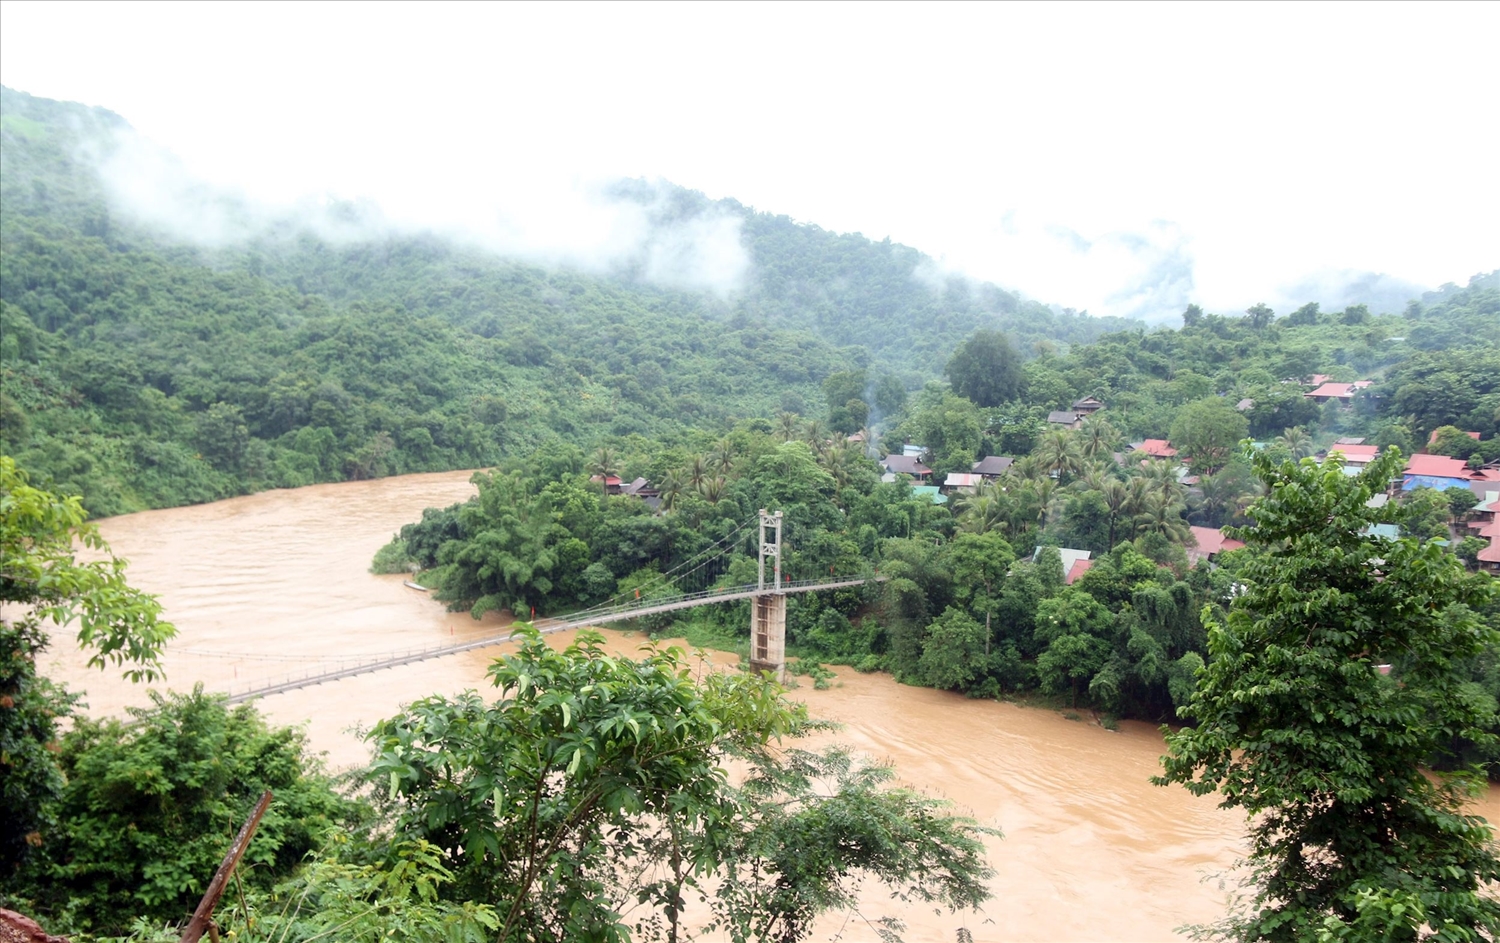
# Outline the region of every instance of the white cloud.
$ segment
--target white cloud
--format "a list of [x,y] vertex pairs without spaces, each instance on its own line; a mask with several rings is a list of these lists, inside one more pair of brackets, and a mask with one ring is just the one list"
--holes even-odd
[[[1126,313],[1169,304],[1185,286],[1207,307],[1233,311],[1332,271],[1374,271],[1430,286],[1500,265],[1500,193],[1492,186],[1493,36],[1500,31],[1500,7],[1493,4],[1295,4],[874,5],[330,4],[53,4],[6,0],[0,32],[0,81],[32,93],[108,106],[179,155],[194,175],[280,206],[324,194],[373,199],[402,224],[460,228],[549,257],[609,255],[639,222],[595,200],[595,180],[657,177],[834,229],[905,242],[967,271],[1042,299],[1098,313]],[[736,264],[720,235],[685,267],[683,284],[721,283]],[[661,244],[648,250],[656,267],[682,251]],[[1078,233],[1086,247],[1072,252],[1060,232]]]

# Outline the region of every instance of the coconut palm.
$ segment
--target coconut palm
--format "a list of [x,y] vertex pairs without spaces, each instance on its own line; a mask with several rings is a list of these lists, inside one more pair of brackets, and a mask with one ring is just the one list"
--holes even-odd
[[1064,430],[1055,430],[1044,434],[1033,454],[1044,468],[1052,475],[1058,478],[1074,475],[1081,471],[1083,466],[1081,454],[1073,438]]
[[665,475],[659,488],[659,493],[662,508],[670,511],[676,506],[686,488],[681,475],[674,470]]
[[1300,426],[1285,429],[1283,434],[1276,439],[1276,444],[1286,448],[1294,460],[1312,456],[1316,450],[1313,438]]
[[1101,462],[1097,462],[1086,465],[1072,486],[1075,490],[1084,491],[1101,491],[1106,483],[1115,479],[1113,475],[1115,469],[1112,465]]
[[1044,526],[1047,522],[1058,492],[1056,480],[1046,476],[1026,481],[1016,492],[1015,520],[1023,523],[1019,530],[1028,530],[1034,526]]
[[1191,535],[1190,527],[1181,515],[1185,509],[1180,502],[1169,499],[1154,491],[1148,498],[1144,510],[1135,516],[1136,534],[1143,535],[1157,533],[1176,543],[1185,543]]
[[1195,520],[1207,526],[1218,527],[1234,519],[1254,502],[1258,491],[1253,482],[1244,475],[1236,473],[1235,468],[1231,466],[1214,475],[1205,477],[1201,480],[1196,493],[1189,495],[1189,505],[1193,512]]
[[1112,550],[1115,544],[1117,522],[1131,516],[1129,505],[1131,494],[1129,486],[1124,482],[1117,479],[1108,479],[1098,489],[1109,512],[1108,535],[1108,544]]
[[1148,498],[1152,495],[1152,480],[1142,475],[1138,475],[1129,479],[1127,483],[1127,494],[1122,507],[1123,512],[1132,518],[1145,510]]
[[800,417],[794,412],[784,411],[778,416],[777,433],[783,442],[791,441],[797,438],[801,422]]
[[813,419],[807,423],[804,434],[804,439],[815,454],[820,456],[824,454],[828,448],[828,437],[826,428],[819,420]]
[[725,494],[727,486],[726,479],[722,477],[717,476],[709,478],[705,478],[698,487],[699,494],[711,504],[717,504]]
[[733,442],[729,439],[725,438],[717,442],[707,457],[707,461],[710,468],[720,475],[727,476],[732,470],[735,458]]
[[700,489],[705,479],[709,477],[709,464],[702,456],[695,456],[690,463],[685,475],[685,482],[694,489]]
[[1078,437],[1080,450],[1086,459],[1096,461],[1110,457],[1119,442],[1120,435],[1102,416],[1092,415],[1083,421]]
[[598,476],[601,481],[601,488],[604,493],[608,494],[608,478],[617,476],[620,469],[618,456],[608,445],[597,447],[588,465],[591,473]]
[[1049,477],[1048,471],[1044,466],[1039,457],[1035,453],[1023,457],[1014,463],[1008,471],[1018,480],[1035,480],[1040,478]]
[[819,463],[830,475],[834,480],[836,492],[840,492],[852,482],[856,462],[859,454],[846,444],[837,444],[827,449],[819,458]]
[[1140,475],[1151,483],[1150,490],[1172,503],[1181,503],[1185,489],[1178,479],[1178,465],[1172,461],[1154,459],[1143,463]]
[[1010,502],[1007,493],[992,484],[985,484],[975,493],[962,498],[957,517],[959,529],[970,533],[981,534],[992,532],[1006,533],[1010,531]]

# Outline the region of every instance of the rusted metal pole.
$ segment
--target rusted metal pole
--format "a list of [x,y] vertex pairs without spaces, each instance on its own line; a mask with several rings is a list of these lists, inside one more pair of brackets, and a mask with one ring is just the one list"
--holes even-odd
[[197,943],[212,927],[212,914],[227,886],[228,879],[248,846],[261,819],[272,801],[272,791],[266,790],[234,840],[188,924],[181,935],[179,943]]

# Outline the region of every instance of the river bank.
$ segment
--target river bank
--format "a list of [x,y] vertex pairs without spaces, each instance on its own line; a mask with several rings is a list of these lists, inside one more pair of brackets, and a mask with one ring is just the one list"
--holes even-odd
[[[1226,893],[1214,879],[1242,854],[1242,818],[1183,790],[1149,785],[1164,745],[1153,725],[1122,721],[1117,732],[1066,718],[1060,712],[898,685],[889,677],[837,667],[828,689],[820,691],[805,679],[792,693],[816,715],[844,724],[833,738],[896,768],[899,783],[952,801],[964,813],[1005,833],[989,843],[995,896],[980,917],[941,916],[871,895],[869,912],[901,916],[911,941],[953,940],[956,927],[967,926],[975,940],[1162,940],[1184,923],[1210,921],[1223,914]],[[132,583],[159,596],[180,633],[165,654],[170,689],[236,690],[275,681],[313,666],[492,636],[504,630],[504,620],[446,613],[429,595],[403,586],[403,577],[370,575],[369,560],[401,525],[419,517],[423,507],[447,505],[474,493],[465,471],[268,492],[208,505],[133,514],[100,522],[102,534],[129,563]],[[261,699],[256,705],[275,723],[306,725],[310,744],[335,769],[364,763],[369,755],[357,732],[426,694],[488,689],[484,670],[500,649],[492,647]],[[87,693],[90,713],[116,713],[147,702],[146,689],[85,668],[73,645],[58,637],[41,670]],[[613,645],[630,652],[644,640],[636,634],[606,632]],[[833,939],[843,921],[822,924],[813,939]],[[1500,811],[1491,792],[1476,807],[1492,819]],[[840,940],[874,939],[874,933],[850,925]],[[729,664],[733,654],[710,653],[716,663]]]

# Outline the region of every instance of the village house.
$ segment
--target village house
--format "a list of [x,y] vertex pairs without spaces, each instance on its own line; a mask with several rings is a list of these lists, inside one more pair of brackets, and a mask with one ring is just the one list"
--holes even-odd
[[1179,452],[1170,446],[1170,441],[1163,439],[1146,439],[1142,442],[1132,444],[1132,450],[1140,452],[1152,458],[1176,458]]
[[981,476],[986,480],[993,481],[1005,473],[1014,463],[1014,458],[1007,456],[996,456],[990,455],[972,465],[971,472]]
[[984,479],[983,475],[972,473],[961,473],[955,472],[947,475],[942,487],[943,493],[952,494],[956,492],[974,494]]
[[1346,472],[1356,474],[1377,457],[1381,451],[1378,446],[1358,444],[1336,444],[1327,450],[1327,455],[1341,454],[1344,458]]
[[1440,491],[1451,487],[1468,488],[1476,476],[1464,460],[1441,455],[1417,454],[1410,457],[1404,472],[1402,490],[1409,491],[1419,487],[1429,487]]
[[920,481],[926,481],[932,475],[932,470],[921,462],[919,457],[907,455],[900,455],[892,453],[887,455],[880,463],[887,474],[893,476],[901,474],[907,474]]
[[1075,430],[1081,427],[1086,414],[1079,413],[1070,409],[1066,410],[1049,412],[1047,422],[1053,426],[1059,426],[1066,429]]
[[1190,530],[1196,542],[1196,547],[1186,547],[1186,555],[1190,565],[1195,566],[1203,561],[1214,562],[1216,556],[1221,553],[1245,547],[1244,542],[1228,537],[1219,529],[1200,526],[1191,526]]
[[1488,540],[1490,544],[1477,555],[1478,566],[1482,570],[1500,573],[1500,490],[1488,490],[1471,511],[1475,519],[1468,524],[1475,537]]
[[1072,430],[1080,429],[1085,418],[1104,407],[1103,403],[1094,397],[1089,396],[1074,402],[1069,409],[1049,412],[1047,420],[1049,424]]
[[[1066,585],[1070,585],[1092,566],[1091,551],[1069,548],[1056,548],[1061,558],[1062,573]],[[1039,547],[1034,550],[1031,560],[1033,563],[1037,562],[1044,547]]]
[[1304,397],[1309,398],[1320,404],[1336,401],[1346,406],[1352,404],[1354,395],[1359,391],[1372,385],[1373,381],[1367,380],[1362,380],[1349,383],[1324,382],[1314,390],[1304,393]]
[[655,511],[660,505],[660,491],[643,477],[639,477],[628,483],[624,483],[622,479],[613,475],[603,478],[595,474],[589,480],[594,484],[604,484],[605,494],[639,498],[647,503]]
[[[1428,444],[1430,446],[1436,444],[1439,432],[1439,429],[1435,428],[1429,435]],[[1480,433],[1473,431],[1467,431],[1462,434],[1476,441],[1481,439]]]

